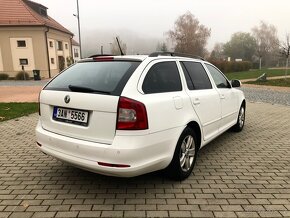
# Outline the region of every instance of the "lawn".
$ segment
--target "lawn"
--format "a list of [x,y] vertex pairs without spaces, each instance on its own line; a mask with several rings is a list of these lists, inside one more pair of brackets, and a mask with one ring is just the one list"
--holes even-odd
[[29,114],[34,113],[38,111],[38,103],[0,103],[0,122],[3,121],[19,117],[24,116]]
[[[228,79],[232,80],[233,79],[239,79],[237,80],[248,79],[257,78],[264,73],[268,74],[267,75],[267,77],[280,76],[284,76],[285,74],[285,70],[283,69],[262,69],[261,71],[259,70],[255,70],[239,72],[228,73],[224,74],[226,75]],[[290,75],[290,68],[288,71],[288,75]]]
[[244,83],[250,84],[263,85],[274,86],[289,87],[290,87],[290,78],[286,79],[287,80],[283,79],[280,79],[268,80],[264,82],[260,81],[250,81]]

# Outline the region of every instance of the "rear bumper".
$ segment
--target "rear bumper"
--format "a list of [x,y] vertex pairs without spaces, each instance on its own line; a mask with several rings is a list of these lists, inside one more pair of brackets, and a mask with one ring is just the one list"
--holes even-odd
[[[168,166],[172,158],[177,141],[183,129],[182,127],[168,130],[152,134],[148,134],[143,136],[115,136],[112,144],[110,145],[76,139],[64,136],[50,132],[42,128],[40,121],[39,121],[36,128],[36,134],[37,142],[42,145],[39,147],[41,151],[56,158],[69,163],[78,167],[84,169],[101,174],[113,176],[127,177],[131,177],[162,169]],[[97,163],[100,162],[115,164],[124,164],[131,166],[123,168],[102,166]]]

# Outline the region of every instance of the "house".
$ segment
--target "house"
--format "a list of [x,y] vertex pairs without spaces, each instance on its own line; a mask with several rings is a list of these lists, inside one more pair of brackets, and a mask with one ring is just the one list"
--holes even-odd
[[73,58],[74,62],[76,62],[80,60],[81,59],[80,56],[80,46],[78,42],[76,42],[73,38],[72,40],[72,46]]
[[0,0],[0,73],[7,73],[10,77],[14,77],[17,73],[23,69],[32,76],[35,69],[40,70],[40,76],[46,78],[50,78],[57,74],[68,65],[72,56],[72,43],[73,33],[64,27],[48,15],[47,10],[48,8],[38,3],[27,0]]

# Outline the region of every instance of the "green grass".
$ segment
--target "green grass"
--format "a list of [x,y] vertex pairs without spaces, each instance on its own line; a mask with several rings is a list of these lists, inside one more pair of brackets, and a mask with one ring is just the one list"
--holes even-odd
[[[231,79],[236,79],[240,80],[247,79],[257,78],[264,73],[268,74],[267,75],[267,77],[280,76],[284,76],[285,74],[285,69],[262,69],[261,71],[259,70],[255,70],[239,72],[228,73],[224,74],[226,75],[228,79],[233,80]],[[290,70],[288,70],[288,75],[290,75]]]
[[289,87],[290,87],[290,80],[289,78],[287,79],[278,79],[268,80],[264,82],[260,81],[250,81],[244,83],[250,84],[263,85],[274,86]]
[[19,117],[24,116],[29,114],[34,113],[38,111],[38,103],[0,103],[0,122]]

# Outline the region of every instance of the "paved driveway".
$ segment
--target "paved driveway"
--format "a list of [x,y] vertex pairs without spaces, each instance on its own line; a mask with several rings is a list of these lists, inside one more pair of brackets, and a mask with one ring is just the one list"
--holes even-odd
[[100,217],[120,216],[131,217],[213,217],[271,217],[290,216],[290,107],[267,104],[249,103],[246,124],[244,131],[238,134],[231,132],[226,133],[200,151],[196,167],[193,174],[187,180],[180,182],[167,180],[157,173],[153,173],[135,178],[127,179],[107,177],[80,170],[58,161],[39,152],[35,144],[34,128],[38,118],[36,114],[0,123],[0,217]]
[[49,80],[45,80],[35,81],[31,80],[25,81],[17,81],[9,80],[5,81],[0,81],[0,94],[1,92],[0,98],[0,102],[38,102],[39,91],[40,92],[42,88]]

